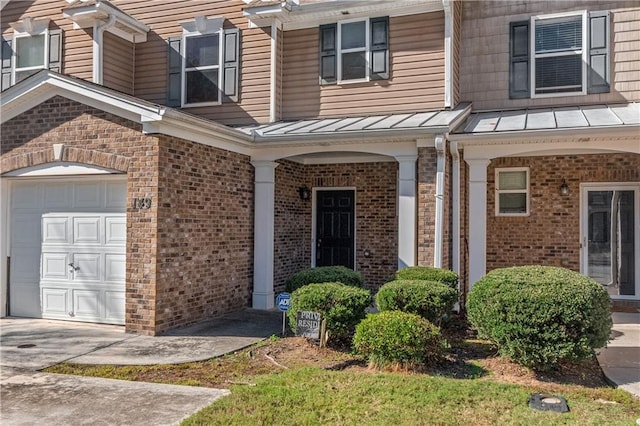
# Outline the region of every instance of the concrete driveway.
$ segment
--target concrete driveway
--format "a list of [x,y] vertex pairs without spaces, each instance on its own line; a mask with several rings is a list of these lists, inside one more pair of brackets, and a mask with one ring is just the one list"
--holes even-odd
[[278,332],[280,317],[277,313],[248,310],[175,332],[171,335],[154,337],[125,334],[124,327],[32,319],[10,318],[0,319],[0,417],[2,426],[40,424],[55,425],[173,425],[230,392],[225,390],[135,382],[43,373],[38,370],[64,361],[101,364],[140,364],[173,363],[207,359],[240,349]]

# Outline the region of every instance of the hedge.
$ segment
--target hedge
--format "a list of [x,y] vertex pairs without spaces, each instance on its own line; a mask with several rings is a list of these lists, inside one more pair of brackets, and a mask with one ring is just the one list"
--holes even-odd
[[359,287],[363,287],[363,278],[360,273],[343,266],[327,266],[323,267],[308,268],[298,272],[292,276],[286,281],[285,286],[287,292],[292,292],[299,288],[309,284],[336,282],[351,286]]
[[381,287],[375,297],[377,307],[381,311],[386,311],[397,310],[419,315],[433,323],[440,324],[445,317],[451,312],[458,297],[458,291],[443,283],[434,281],[401,280],[397,280],[385,284]]
[[610,299],[604,288],[591,278],[563,268],[539,266],[522,266],[494,270],[474,284],[468,298],[467,309],[469,320],[477,329],[480,336],[487,338],[496,344],[500,353],[525,366],[540,370],[549,370],[564,360],[579,360],[592,357],[594,349],[602,347],[607,343],[611,330]]
[[396,272],[396,279],[401,280],[410,280],[433,281],[441,282],[455,289],[458,284],[458,276],[456,272],[450,270],[425,266],[415,266],[401,269]]

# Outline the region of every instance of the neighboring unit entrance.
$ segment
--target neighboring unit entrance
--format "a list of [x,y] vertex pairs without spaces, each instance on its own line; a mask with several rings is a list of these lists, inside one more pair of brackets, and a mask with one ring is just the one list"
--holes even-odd
[[117,324],[124,324],[125,316],[126,223],[126,183],[125,179],[77,177],[73,180],[59,179],[16,180],[11,183],[9,310],[9,315]]
[[355,234],[355,190],[317,190],[316,195],[316,235],[315,266],[345,266],[354,270]]
[[624,299],[636,299],[640,297],[640,184],[584,184],[582,189],[583,217],[582,224],[583,272],[605,286],[611,298]]

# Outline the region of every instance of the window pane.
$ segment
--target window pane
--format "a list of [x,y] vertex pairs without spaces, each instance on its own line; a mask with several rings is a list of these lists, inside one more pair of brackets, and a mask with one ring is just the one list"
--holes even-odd
[[582,60],[579,54],[567,56],[540,58],[536,59],[536,93],[546,93],[563,92],[580,91],[582,87]]
[[365,48],[366,35],[365,31],[366,27],[365,21],[360,21],[341,25],[342,36],[341,41],[341,45],[342,49],[361,48]]
[[190,68],[204,66],[219,65],[219,39],[217,34],[214,35],[210,35],[190,37],[186,37],[186,68]]
[[342,80],[360,79],[364,79],[366,76],[366,52],[353,52],[351,53],[347,53],[342,55]]
[[554,21],[550,22],[540,21],[536,21],[535,32],[535,39],[536,53],[566,50],[574,50],[581,49],[582,45],[582,16],[575,17],[561,22]]
[[186,79],[186,104],[208,102],[218,102],[218,72],[217,68],[212,70],[200,71],[189,71],[185,73]]
[[499,179],[498,190],[509,190],[526,189],[527,182],[526,181],[526,171],[512,171],[508,172],[507,171],[503,172],[499,172]]
[[526,213],[526,193],[503,193],[499,195],[499,199],[500,213]]
[[38,35],[36,36],[16,38],[16,68],[40,66],[44,67],[44,35]]

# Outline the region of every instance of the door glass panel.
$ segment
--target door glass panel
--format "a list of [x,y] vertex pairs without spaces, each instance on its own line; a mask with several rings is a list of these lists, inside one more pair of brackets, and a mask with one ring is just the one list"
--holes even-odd
[[634,191],[607,190],[609,191],[588,191],[588,275],[606,287],[608,292],[612,296],[635,296],[635,267],[635,213]]

